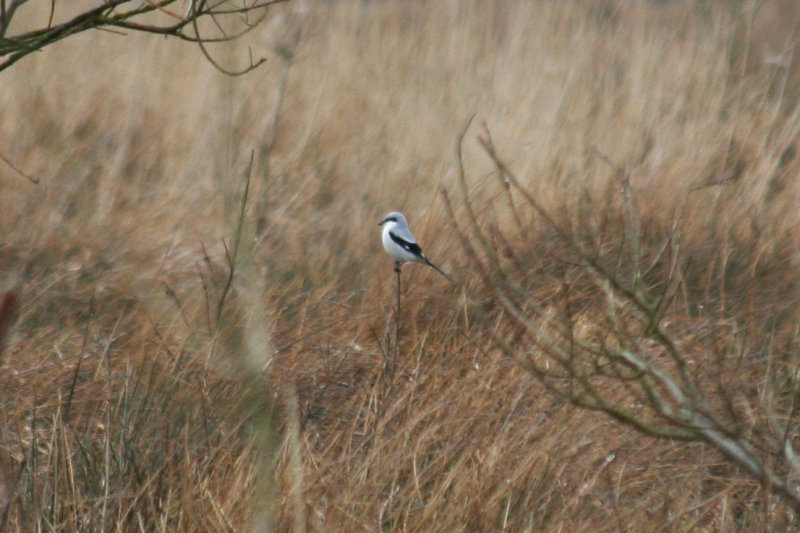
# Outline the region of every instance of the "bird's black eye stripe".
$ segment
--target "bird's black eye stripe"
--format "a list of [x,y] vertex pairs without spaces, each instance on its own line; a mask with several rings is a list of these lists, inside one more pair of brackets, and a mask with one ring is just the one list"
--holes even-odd
[[388,217],[383,221],[388,222],[398,222],[398,221],[397,217]]

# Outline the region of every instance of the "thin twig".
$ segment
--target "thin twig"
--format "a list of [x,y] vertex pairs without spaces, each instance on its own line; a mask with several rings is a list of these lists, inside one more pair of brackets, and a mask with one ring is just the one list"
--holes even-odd
[[222,316],[223,307],[233,283],[236,272],[236,268],[238,260],[244,221],[249,194],[252,169],[254,160],[254,150],[251,150],[250,160],[245,175],[245,185],[240,202],[240,208],[234,237],[233,250],[229,251],[227,245],[223,242],[225,248],[228,270],[228,274],[218,302],[216,321],[218,325]]
[[40,180],[34,177],[27,174],[18,168],[0,151],[0,159],[1,159],[16,172],[27,179],[34,184],[38,184]]
[[392,358],[392,364],[390,376],[393,379],[397,367],[397,363],[399,355],[400,329],[401,329],[401,262],[395,262],[394,269],[397,278],[396,291],[395,327],[395,337],[394,348]]

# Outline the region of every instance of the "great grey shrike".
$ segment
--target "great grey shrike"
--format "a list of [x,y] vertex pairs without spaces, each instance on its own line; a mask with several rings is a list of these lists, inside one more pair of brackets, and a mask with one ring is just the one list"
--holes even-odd
[[413,235],[408,228],[408,224],[404,215],[399,212],[389,212],[378,225],[382,227],[382,243],[385,250],[395,261],[395,267],[398,272],[401,265],[406,262],[418,262],[430,266],[443,276],[452,282],[454,281],[439,268],[428,260]]

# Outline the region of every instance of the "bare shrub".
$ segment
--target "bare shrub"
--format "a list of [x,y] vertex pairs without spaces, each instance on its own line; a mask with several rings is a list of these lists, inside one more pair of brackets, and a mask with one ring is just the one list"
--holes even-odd
[[[603,412],[622,423],[654,437],[706,442],[791,506],[800,511],[800,465],[795,448],[800,444],[800,414],[797,406],[800,383],[797,336],[800,318],[794,304],[795,264],[792,246],[778,246],[765,257],[754,254],[754,236],[743,242],[726,227],[704,234],[689,224],[705,225],[714,221],[690,210],[703,209],[690,201],[708,186],[687,191],[683,201],[665,210],[639,195],[627,169],[614,166],[602,153],[595,154],[609,164],[612,172],[605,191],[572,190],[572,201],[559,210],[546,207],[528,191],[500,155],[486,127],[478,140],[496,167],[497,182],[507,200],[504,209],[488,208],[493,215],[478,216],[469,195],[465,195],[466,214],[458,230],[466,255],[503,312],[503,327],[492,331],[495,344],[555,394],[582,408]],[[533,272],[557,279],[557,291],[541,292],[530,280]]]

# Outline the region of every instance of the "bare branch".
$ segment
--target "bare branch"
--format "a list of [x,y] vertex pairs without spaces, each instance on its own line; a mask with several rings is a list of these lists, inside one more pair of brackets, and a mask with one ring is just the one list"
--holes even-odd
[[[16,10],[29,0],[0,0],[0,73],[28,55],[72,35],[92,29],[117,28],[139,32],[173,37],[198,44],[204,56],[220,71],[230,75],[239,75],[250,71],[262,64],[266,59],[250,60],[247,67],[237,71],[224,68],[212,58],[205,45],[235,40],[249,32],[265,19],[269,6],[289,0],[256,0],[235,6],[224,0],[212,3],[205,1],[192,1],[184,17],[169,7],[179,0],[144,0],[107,0],[97,7],[89,9],[67,21],[56,25],[52,24],[56,0],[51,0],[50,12],[47,23],[44,27],[9,37],[6,34]],[[218,20],[223,17],[234,17],[239,27],[238,31],[230,32],[224,31]],[[209,19],[215,24],[217,35],[202,35],[198,23],[204,19]],[[160,14],[169,21],[162,24],[140,21],[145,15]],[[251,14],[259,14],[254,20],[249,20]],[[184,31],[192,27],[193,35]]]

